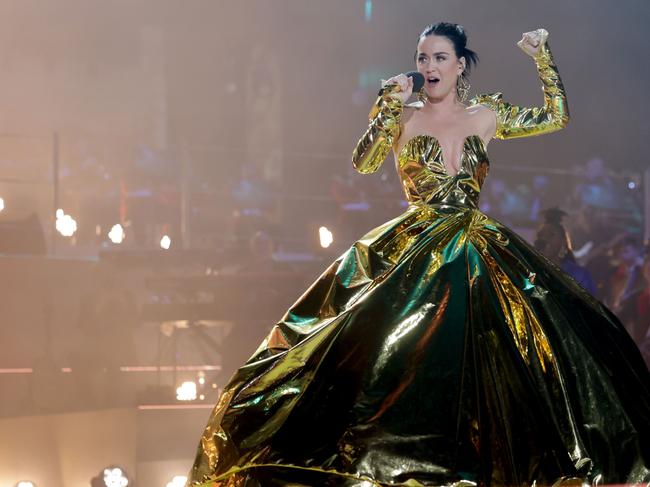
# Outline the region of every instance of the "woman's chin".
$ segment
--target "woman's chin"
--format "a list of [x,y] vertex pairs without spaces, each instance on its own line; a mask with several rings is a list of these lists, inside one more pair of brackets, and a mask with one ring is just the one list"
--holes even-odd
[[450,90],[446,91],[439,87],[430,88],[426,87],[424,91],[428,99],[432,101],[437,101],[445,99],[449,95],[451,91]]
[[444,94],[441,91],[434,88],[435,89],[425,89],[425,93],[430,100],[438,100],[444,98]]
[[429,98],[434,98],[436,95],[434,91],[429,89],[425,89],[424,92],[428,99]]

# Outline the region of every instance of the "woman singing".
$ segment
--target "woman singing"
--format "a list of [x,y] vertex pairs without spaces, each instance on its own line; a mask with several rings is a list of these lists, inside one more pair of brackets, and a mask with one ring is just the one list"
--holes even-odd
[[369,125],[353,153],[353,164],[362,174],[376,171],[392,149],[409,207],[405,213],[366,234],[329,267],[281,319],[246,364],[239,369],[224,390],[203,434],[188,484],[218,486],[430,486],[592,484],[650,482],[650,376],[638,350],[616,317],[572,278],[507,227],[478,210],[479,195],[490,166],[486,147],[490,140],[542,135],[565,127],[569,119],[566,96],[543,29],[526,33],[517,45],[534,61],[543,88],[544,104],[540,107],[520,107],[504,101],[501,93],[479,95],[466,102],[469,70],[478,58],[467,46],[462,26],[440,22],[427,27],[418,38],[415,62],[425,81],[416,103],[406,104],[412,93],[414,78],[401,74],[387,80],[371,112]]

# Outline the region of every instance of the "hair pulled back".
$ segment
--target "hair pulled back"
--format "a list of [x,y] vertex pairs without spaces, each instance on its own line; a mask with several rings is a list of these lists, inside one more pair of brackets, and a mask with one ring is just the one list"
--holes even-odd
[[[453,46],[455,53],[458,58],[465,57],[466,63],[464,72],[465,76],[469,75],[471,68],[477,64],[479,59],[477,53],[471,50],[466,47],[467,41],[467,37],[463,26],[459,24],[444,22],[438,22],[427,26],[418,37],[418,42],[422,39],[431,35],[443,36],[449,39]],[[414,57],[417,58],[417,50]]]

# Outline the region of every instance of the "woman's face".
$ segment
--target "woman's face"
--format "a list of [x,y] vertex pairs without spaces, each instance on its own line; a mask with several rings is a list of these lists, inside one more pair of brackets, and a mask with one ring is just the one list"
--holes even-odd
[[417,46],[416,63],[417,69],[425,78],[424,90],[430,99],[444,99],[452,90],[455,97],[457,78],[463,72],[465,65],[465,57],[457,58],[452,42],[446,36],[430,35],[420,39]]

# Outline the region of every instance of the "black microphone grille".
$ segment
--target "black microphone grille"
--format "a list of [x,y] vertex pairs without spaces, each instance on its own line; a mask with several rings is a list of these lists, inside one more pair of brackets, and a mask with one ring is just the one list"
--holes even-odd
[[412,71],[407,73],[406,74],[407,77],[411,77],[413,80],[413,91],[414,93],[420,91],[420,90],[424,85],[424,77],[420,72],[414,71]]

